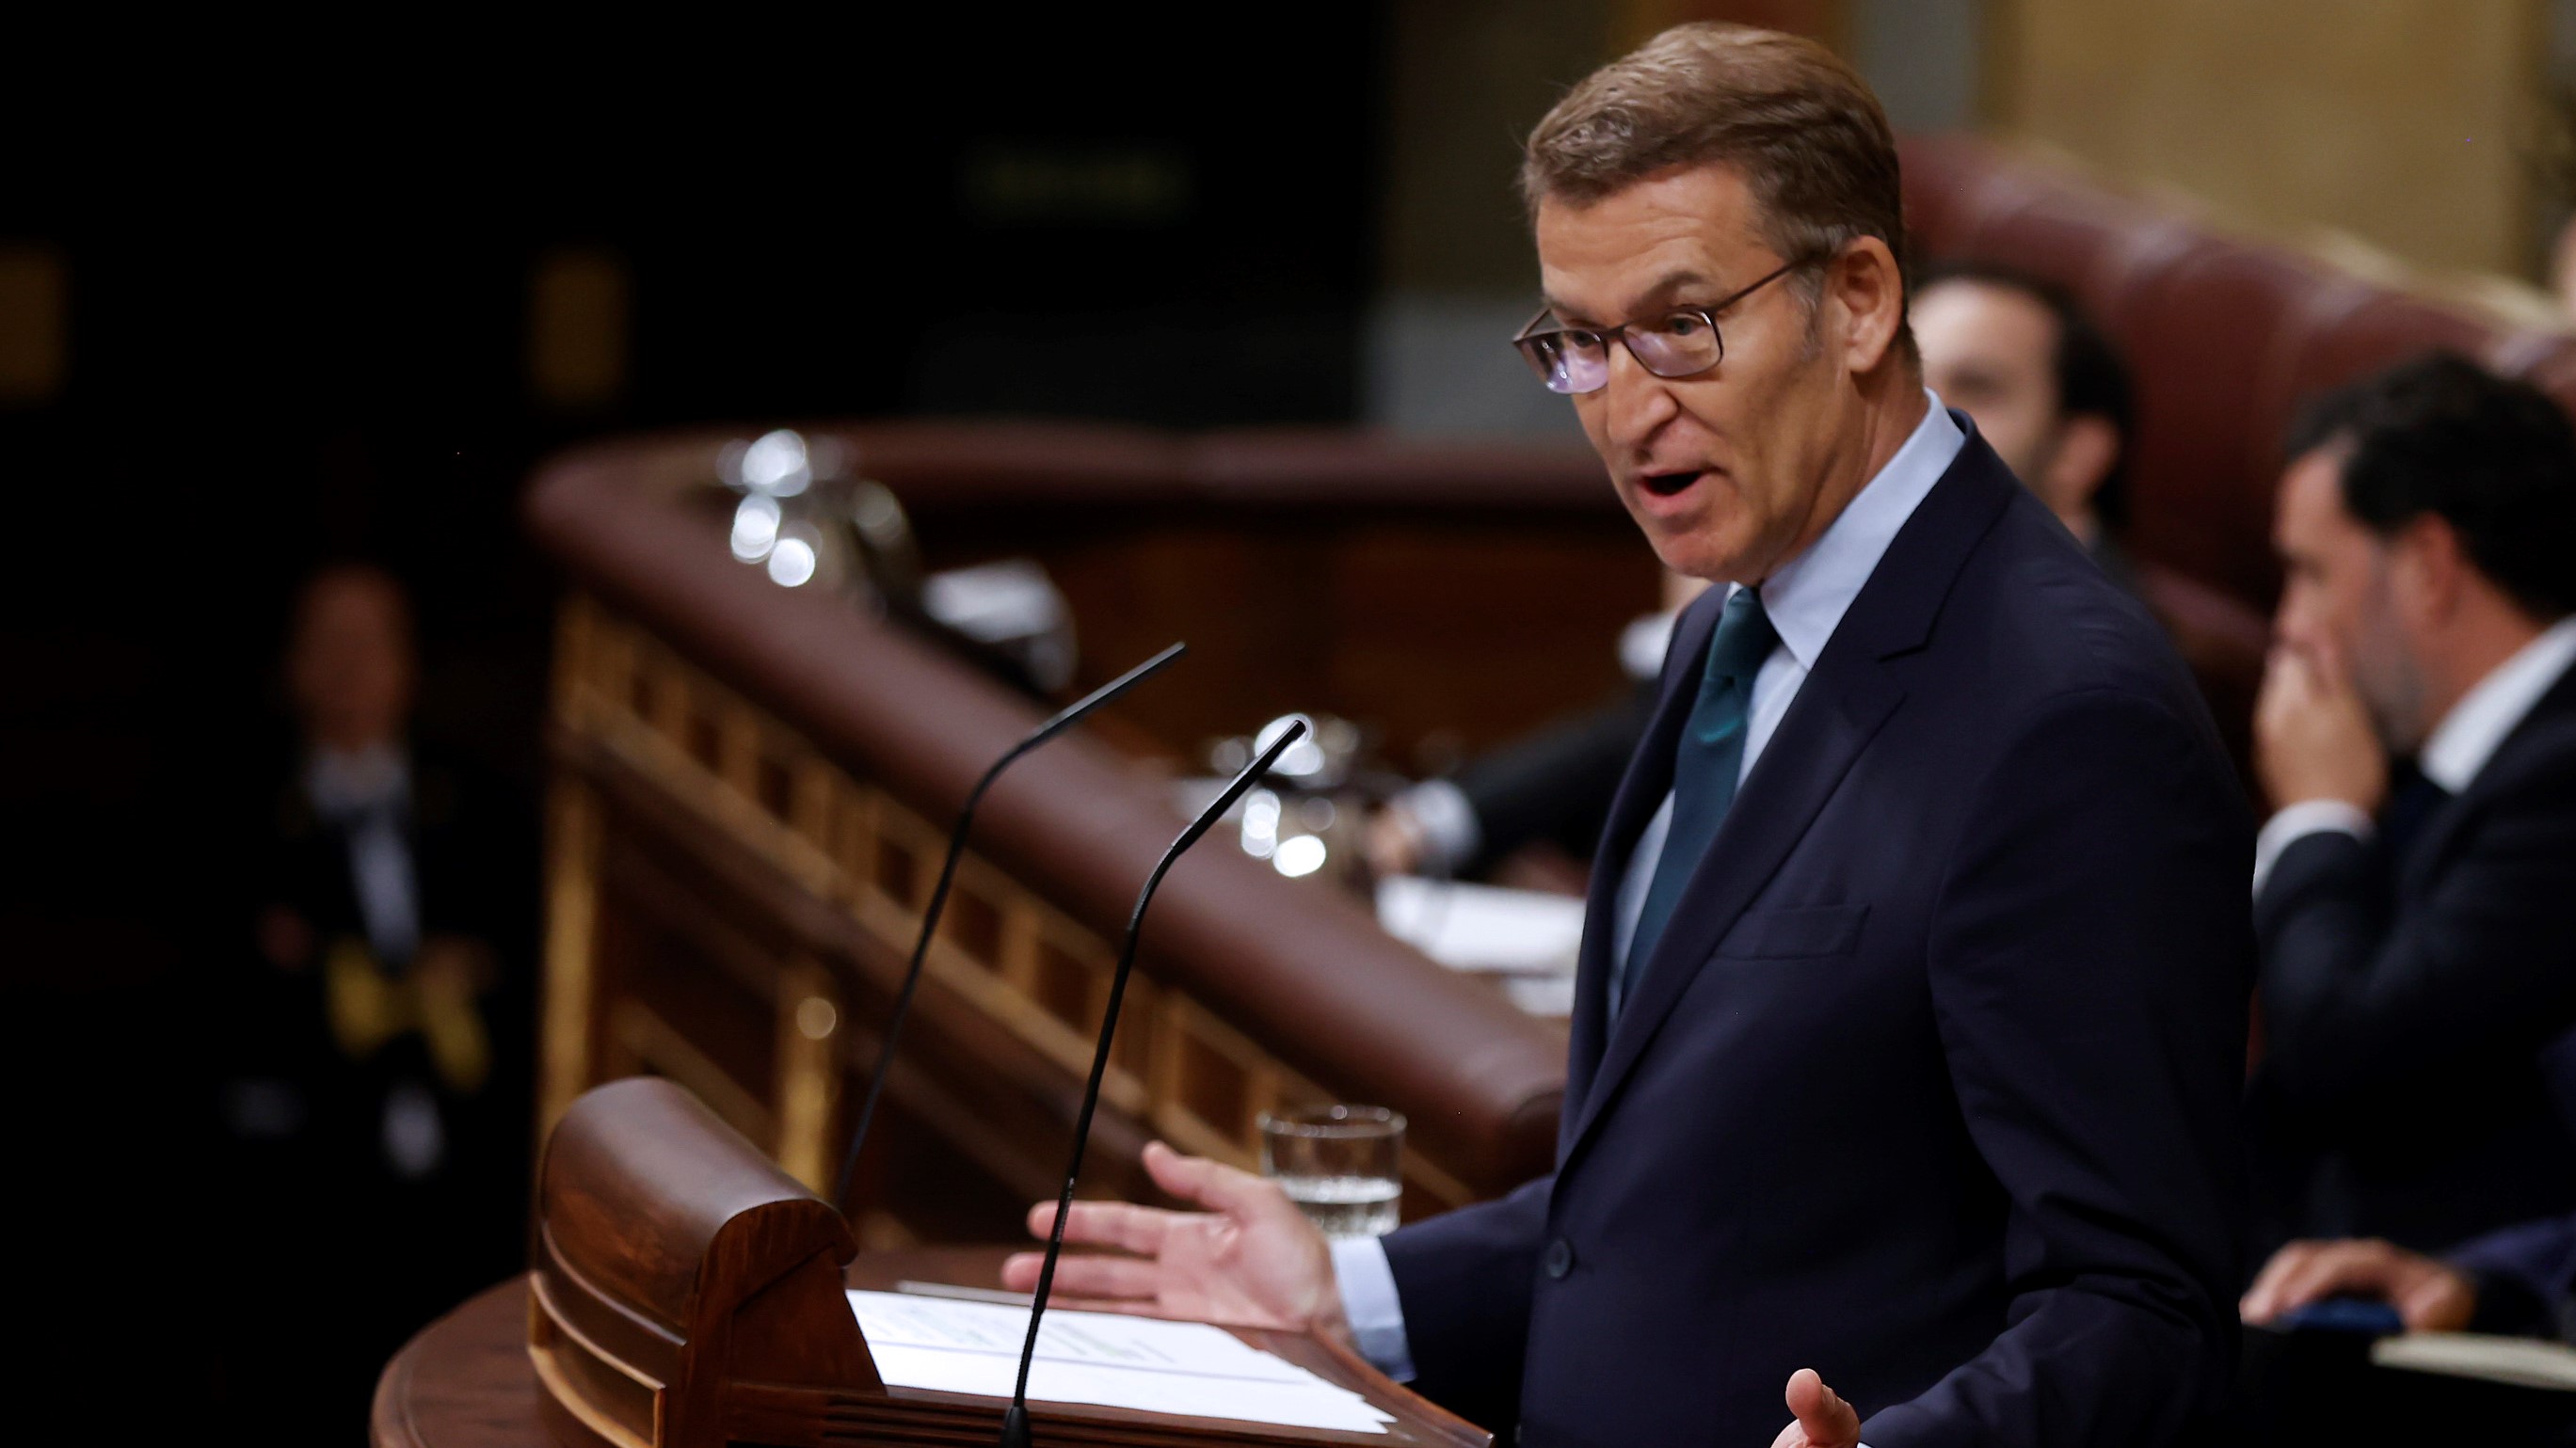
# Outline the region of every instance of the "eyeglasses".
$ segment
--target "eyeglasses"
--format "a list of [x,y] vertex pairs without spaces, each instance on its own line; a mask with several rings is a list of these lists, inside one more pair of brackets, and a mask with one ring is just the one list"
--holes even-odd
[[1549,326],[1551,314],[1544,308],[1512,341],[1546,388],[1560,394],[1582,394],[1600,390],[1609,380],[1611,340],[1617,339],[1646,371],[1662,379],[1691,376],[1720,364],[1725,354],[1717,316],[1776,279],[1821,258],[1811,255],[1788,261],[1756,281],[1711,304],[1676,309],[1652,324],[1627,324],[1605,329]]

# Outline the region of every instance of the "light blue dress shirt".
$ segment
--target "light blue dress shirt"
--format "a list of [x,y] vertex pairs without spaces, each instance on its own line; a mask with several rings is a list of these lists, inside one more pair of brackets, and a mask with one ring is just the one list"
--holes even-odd
[[[1755,678],[1739,780],[1748,775],[1852,603],[1905,523],[1953,463],[1966,437],[1935,394],[1926,388],[1927,414],[1900,448],[1807,550],[1775,570],[1760,586],[1765,610],[1780,640]],[[1414,1373],[1398,1294],[1383,1246],[1377,1238],[1335,1240],[1330,1246],[1342,1302],[1360,1354],[1400,1383]],[[1670,827],[1674,803],[1669,791],[1639,839],[1615,898],[1614,951],[1624,960]]]

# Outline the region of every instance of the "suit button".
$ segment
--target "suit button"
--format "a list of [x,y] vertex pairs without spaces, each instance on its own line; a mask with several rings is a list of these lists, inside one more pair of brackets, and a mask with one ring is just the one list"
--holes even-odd
[[1561,1237],[1549,1242],[1543,1254],[1542,1265],[1545,1272],[1551,1279],[1562,1279],[1570,1273],[1574,1264],[1574,1252],[1571,1243]]

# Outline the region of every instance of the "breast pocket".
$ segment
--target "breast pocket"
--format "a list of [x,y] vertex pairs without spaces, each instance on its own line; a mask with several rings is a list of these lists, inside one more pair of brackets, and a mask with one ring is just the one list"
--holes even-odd
[[1838,905],[1750,911],[1741,916],[1721,941],[1716,952],[1719,956],[1742,959],[1785,959],[1827,957],[1851,954],[1858,948],[1869,909],[1867,905]]

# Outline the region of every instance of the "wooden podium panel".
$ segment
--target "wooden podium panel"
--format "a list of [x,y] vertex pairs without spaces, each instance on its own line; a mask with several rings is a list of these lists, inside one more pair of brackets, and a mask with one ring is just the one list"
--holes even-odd
[[484,1291],[423,1329],[390,1361],[379,1380],[371,1412],[370,1441],[379,1448],[561,1448],[548,1434],[539,1403],[541,1391],[525,1345],[530,1300],[527,1279],[521,1276]]

